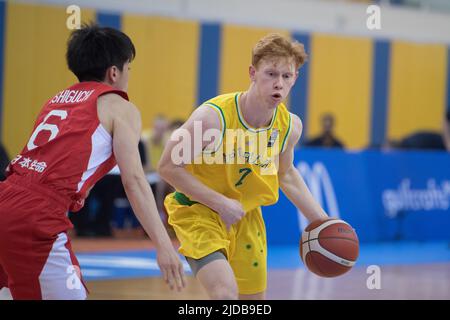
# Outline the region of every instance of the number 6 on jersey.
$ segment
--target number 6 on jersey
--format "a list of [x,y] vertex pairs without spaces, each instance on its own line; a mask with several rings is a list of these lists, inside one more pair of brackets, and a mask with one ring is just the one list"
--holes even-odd
[[40,132],[46,130],[51,132],[50,136],[47,142],[53,140],[57,135],[59,131],[57,125],[53,124],[47,124],[46,122],[51,116],[55,116],[60,117],[62,121],[63,120],[67,118],[67,111],[63,110],[51,110],[44,119],[44,121],[37,126],[35,130],[31,136],[29,141],[27,145],[28,150],[32,150],[36,148],[37,146],[34,142]]

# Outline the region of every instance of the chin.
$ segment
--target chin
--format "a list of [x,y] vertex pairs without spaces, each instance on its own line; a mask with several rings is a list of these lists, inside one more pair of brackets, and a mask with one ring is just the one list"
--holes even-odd
[[278,101],[280,102],[269,101],[268,105],[268,109],[271,110],[272,110],[276,109],[279,105],[280,104],[282,103],[282,100]]
[[279,105],[281,102],[277,103],[274,104],[273,102],[270,106],[269,104],[269,109],[272,110],[276,109]]

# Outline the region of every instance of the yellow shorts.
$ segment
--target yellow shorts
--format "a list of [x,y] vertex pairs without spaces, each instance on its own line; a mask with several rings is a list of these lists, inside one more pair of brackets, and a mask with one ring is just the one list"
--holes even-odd
[[265,227],[260,207],[246,213],[244,218],[228,230],[218,214],[202,204],[192,202],[183,194],[174,192],[166,197],[165,204],[168,214],[168,222],[174,229],[181,245],[179,251],[182,255],[195,259],[200,259],[213,252],[221,250],[225,253],[235,275],[240,294],[255,294],[266,290],[267,282],[267,252]]

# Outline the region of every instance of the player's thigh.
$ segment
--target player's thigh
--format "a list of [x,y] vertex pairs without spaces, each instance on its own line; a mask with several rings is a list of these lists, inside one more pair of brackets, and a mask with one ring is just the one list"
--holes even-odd
[[39,281],[42,295],[42,299],[74,300],[82,300],[86,299],[87,293],[82,280],[80,267],[71,247],[70,242],[66,234],[67,233],[60,233],[54,243],[42,269],[39,275]]
[[23,250],[9,250],[2,256],[3,266],[8,276],[8,282],[12,295],[14,299],[53,300],[80,300],[86,298],[86,291],[81,279],[79,264],[74,255],[67,237],[66,233],[59,233],[56,238],[39,238],[17,239],[16,243]]
[[[87,296],[83,286],[79,287],[75,278],[79,278],[79,267],[71,248],[66,233],[59,233],[55,230],[64,229],[66,221],[65,209],[45,198],[40,195],[31,194],[23,191],[20,186],[8,185],[2,191],[0,205],[0,263],[8,278],[8,283],[14,299],[83,299]],[[77,276],[72,274],[78,271]]]
[[239,289],[239,293],[243,295],[259,295],[263,294],[267,286],[267,247],[265,225],[259,208],[247,213],[237,226],[237,230],[233,245],[233,253],[230,259],[230,264],[236,277]]

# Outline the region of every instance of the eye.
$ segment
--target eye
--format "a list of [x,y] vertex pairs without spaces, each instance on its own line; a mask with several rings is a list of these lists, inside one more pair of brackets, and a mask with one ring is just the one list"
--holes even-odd
[[285,74],[284,73],[283,78],[288,79],[292,78],[291,77],[291,75],[289,74]]

